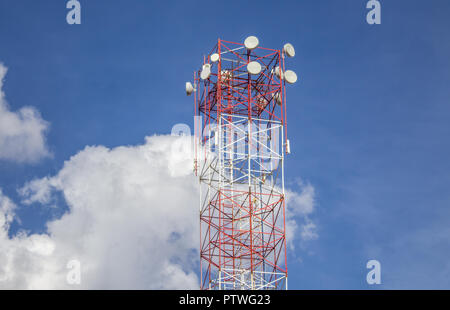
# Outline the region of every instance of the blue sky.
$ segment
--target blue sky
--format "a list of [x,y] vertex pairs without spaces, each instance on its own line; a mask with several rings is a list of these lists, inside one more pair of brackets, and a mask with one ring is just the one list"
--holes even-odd
[[[28,105],[35,106],[50,124],[47,141],[53,157],[31,165],[0,161],[0,186],[6,195],[20,202],[17,189],[29,180],[57,173],[65,161],[87,145],[104,145],[109,147],[140,144],[146,135],[169,133],[175,123],[193,123],[192,100],[185,97],[184,84],[219,37],[231,41],[242,41],[249,35],[257,35],[263,46],[274,48],[290,41],[296,48],[297,55],[287,63],[299,76],[299,82],[288,89],[288,130],[292,151],[287,161],[286,181],[293,183],[300,177],[314,186],[317,196],[317,207],[312,217],[318,226],[319,239],[298,246],[289,259],[289,287],[298,289],[450,288],[450,190],[450,142],[450,87],[450,2],[444,0],[424,1],[382,1],[382,25],[367,25],[365,1],[344,0],[340,1],[147,1],[140,0],[82,1],[82,25],[67,25],[65,0],[23,1],[0,0],[0,59],[9,69],[3,89],[12,110]],[[23,222],[12,227],[37,232],[45,231],[44,223],[50,218],[59,216],[66,210],[20,207],[17,212]],[[365,264],[370,258],[379,260],[382,267],[382,285],[375,287],[367,285]]]

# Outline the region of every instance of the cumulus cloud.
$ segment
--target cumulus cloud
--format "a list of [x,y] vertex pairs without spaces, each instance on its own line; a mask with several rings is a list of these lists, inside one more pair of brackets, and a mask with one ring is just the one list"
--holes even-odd
[[[9,225],[13,221],[14,213],[16,206],[8,197],[4,196],[0,189],[0,289],[7,288],[37,288],[42,287],[39,278],[43,271],[51,271],[45,260],[52,252],[54,246],[48,235],[37,235],[27,236],[22,233],[11,239],[8,236]],[[54,273],[48,273],[50,277]],[[45,270],[42,267],[48,266]]]
[[[192,158],[187,151],[191,142],[190,137],[154,136],[146,138],[146,144],[135,146],[126,146],[110,149],[103,146],[93,146],[87,147],[68,160],[58,174],[29,182],[19,191],[25,204],[39,203],[47,206],[52,204],[55,193],[61,193],[70,209],[61,218],[47,222],[47,234],[33,235],[19,234],[11,238],[7,236],[8,226],[13,219],[15,206],[13,202],[4,196],[0,196],[0,282],[0,288],[63,289],[69,288],[96,289],[183,289],[198,288],[198,225],[198,187],[196,178],[192,174]],[[294,222],[313,211],[312,187],[301,185],[299,193],[293,192],[289,222]],[[73,286],[67,283],[67,262],[77,259],[81,265],[81,282],[79,286]]]
[[49,126],[48,122],[42,119],[38,111],[34,108],[29,106],[23,107],[16,112],[10,111],[8,104],[7,104],[3,90],[3,81],[8,69],[0,62],[0,160],[4,160],[13,161],[21,163],[34,163],[45,157],[50,155],[46,145],[45,136]]
[[[69,270],[65,267],[69,261],[75,259],[81,263],[81,283],[79,288],[140,288],[157,289],[198,288],[196,250],[198,243],[198,224],[197,205],[198,193],[192,171],[192,158],[187,154],[182,154],[173,147],[175,139],[185,139],[184,143],[190,143],[190,139],[165,136],[153,136],[143,145],[111,149],[101,146],[87,147],[68,160],[57,175],[33,181],[25,185],[21,191],[27,203],[49,203],[54,192],[62,192],[70,211],[58,219],[48,223],[48,234],[27,236],[20,234],[9,241],[3,228],[1,243],[3,248],[0,255],[0,280],[0,287],[39,288],[73,288],[65,281]],[[5,215],[11,212],[0,211]]]

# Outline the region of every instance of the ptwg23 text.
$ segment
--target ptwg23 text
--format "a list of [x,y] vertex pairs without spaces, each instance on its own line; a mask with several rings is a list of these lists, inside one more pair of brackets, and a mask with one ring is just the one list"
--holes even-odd
[[225,305],[247,305],[245,304],[254,305],[267,305],[271,303],[270,295],[253,295],[255,294],[247,295],[227,294],[223,296],[223,299],[219,299],[217,298],[204,296],[202,297],[189,296],[189,293],[185,296],[180,297],[179,304],[182,305],[202,305],[208,308],[214,303],[221,303]]

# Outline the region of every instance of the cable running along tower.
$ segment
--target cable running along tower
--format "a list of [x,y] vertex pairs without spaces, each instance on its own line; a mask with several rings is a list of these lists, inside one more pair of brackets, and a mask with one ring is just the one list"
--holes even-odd
[[285,70],[285,56],[292,57],[296,54],[293,46],[288,43],[280,50],[261,47],[257,38],[251,35],[242,44],[218,39],[217,43],[205,58],[199,70],[194,72],[194,83],[186,82],[186,94],[194,96],[195,108],[195,150],[194,171],[200,183],[200,259],[201,289],[287,289],[287,270],[285,213],[284,164],[285,154],[291,153],[286,127],[286,84],[294,84],[298,78],[292,70]]

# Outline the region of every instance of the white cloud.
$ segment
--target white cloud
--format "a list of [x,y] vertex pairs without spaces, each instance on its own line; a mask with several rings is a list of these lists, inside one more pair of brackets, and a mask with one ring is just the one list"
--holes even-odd
[[4,195],[1,189],[0,190],[0,232],[4,231],[9,229],[9,225],[12,221],[14,216],[14,210],[16,206],[9,198]]
[[302,225],[301,230],[301,238],[306,241],[309,240],[313,240],[318,238],[317,229],[316,224],[312,222],[312,221],[308,219],[304,225]]
[[310,215],[314,212],[316,206],[315,193],[314,187],[310,184],[306,183],[299,178],[294,189],[286,191],[287,202],[286,223],[287,239],[289,248],[293,251],[295,247],[294,245],[299,235],[300,237],[300,241],[310,241],[318,238],[317,225],[310,219]]
[[[61,191],[71,210],[59,219],[48,223],[48,235],[34,235],[27,237],[23,234],[9,240],[4,229],[1,243],[3,248],[0,255],[0,279],[8,279],[0,282],[0,288],[73,288],[66,283],[66,263],[74,258],[81,262],[82,275],[80,288],[148,288],[153,289],[168,288],[198,288],[197,269],[198,224],[197,205],[198,194],[195,179],[192,175],[192,159],[172,149],[174,139],[184,139],[167,136],[153,136],[143,145],[109,149],[103,146],[87,147],[71,158],[56,176],[45,178],[28,183],[21,191],[27,203],[37,202],[50,203],[52,192]],[[191,143],[186,137],[184,143]]]
[[288,202],[291,206],[289,210],[293,216],[306,216],[310,214],[314,211],[315,205],[315,189],[311,184],[307,183],[306,184],[301,180],[297,180],[296,186],[300,192],[294,191],[287,191]]
[[13,220],[16,205],[7,197],[5,197],[0,189],[0,289],[5,288],[37,288],[40,280],[39,277],[43,271],[43,267],[47,266],[45,259],[46,256],[50,255],[53,250],[53,244],[48,236],[44,235],[39,235],[25,236],[23,233],[11,239],[8,236],[8,232],[9,226]]
[[[0,218],[6,218],[0,232],[0,288],[48,288],[131,289],[181,289],[198,288],[198,278],[196,274],[198,267],[198,183],[192,172],[192,158],[186,150],[191,141],[188,137],[154,136],[146,138],[146,144],[111,149],[101,146],[87,147],[67,161],[57,175],[28,182],[20,191],[26,205],[36,202],[50,206],[55,192],[62,193],[70,210],[59,219],[47,222],[48,234],[28,236],[22,233],[12,238],[7,237],[7,223],[11,222],[15,206],[8,198],[0,196]],[[290,221],[295,222],[295,216],[303,218],[303,213],[312,213],[311,187],[301,185],[301,193],[294,193]],[[67,272],[66,263],[74,259],[81,261],[81,286],[69,286],[66,281]]]
[[23,107],[16,112],[10,111],[8,104],[7,104],[3,90],[3,80],[7,72],[7,68],[0,62],[0,160],[7,160],[22,163],[34,163],[45,157],[48,157],[50,154],[46,146],[45,138],[45,134],[49,126],[48,122],[42,119],[38,111],[32,106]]

